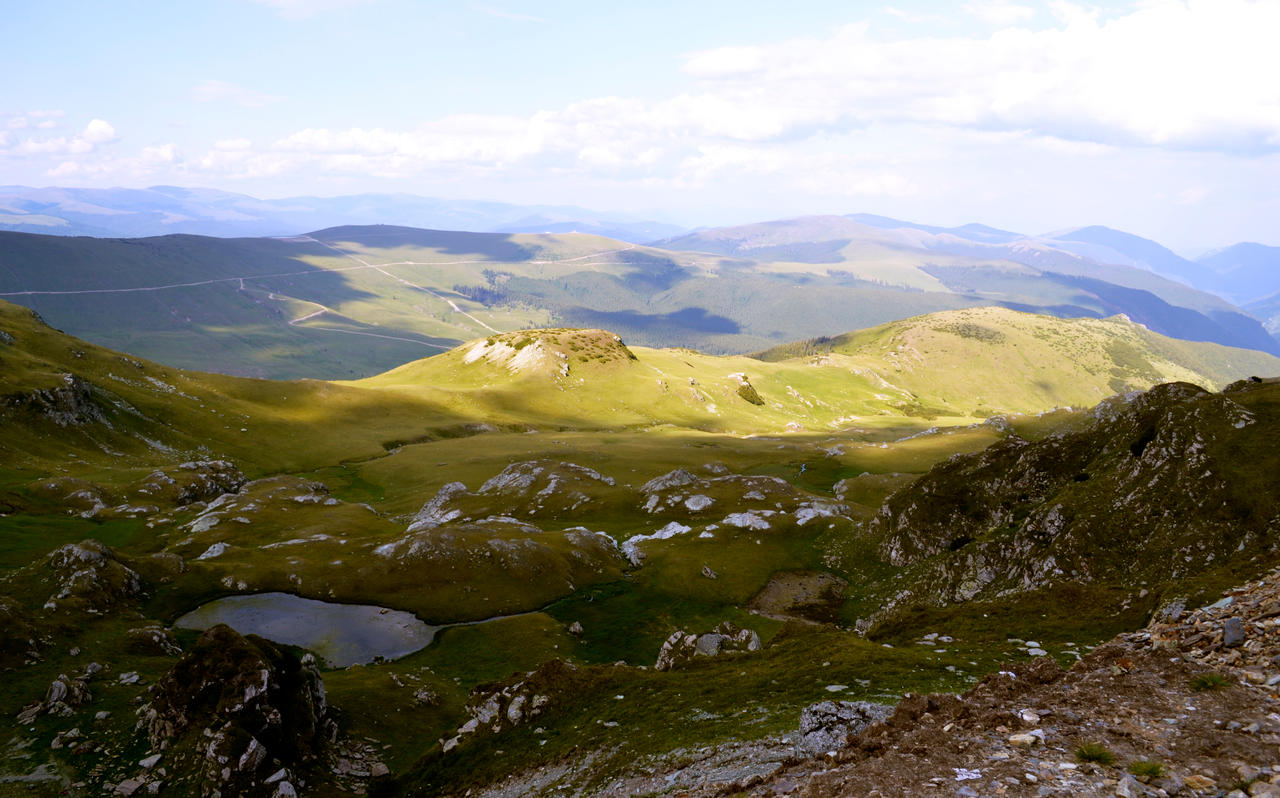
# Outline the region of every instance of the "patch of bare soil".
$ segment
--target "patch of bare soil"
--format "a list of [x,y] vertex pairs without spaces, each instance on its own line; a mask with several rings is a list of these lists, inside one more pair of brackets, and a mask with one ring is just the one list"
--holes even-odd
[[836,623],[848,583],[839,577],[822,571],[788,571],[775,573],[768,583],[751,601],[747,608],[766,617],[784,620],[800,620],[821,623]]

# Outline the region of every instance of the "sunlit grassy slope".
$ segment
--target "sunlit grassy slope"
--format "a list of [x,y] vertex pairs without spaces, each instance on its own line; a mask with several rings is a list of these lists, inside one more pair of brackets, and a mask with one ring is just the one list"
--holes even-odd
[[1142,389],[1163,381],[1182,380],[1216,388],[1239,377],[1280,371],[1280,359],[1258,352],[1164,338],[1120,317],[1102,320],[1066,320],[994,308],[978,308],[931,314],[827,340],[805,342],[771,350],[756,358],[711,356],[687,350],[627,347],[614,334],[598,330],[543,330],[496,335],[350,385],[382,389],[397,395],[428,396],[462,413],[468,408],[490,419],[571,426],[592,423],[613,428],[662,424],[743,432],[791,428],[830,429],[888,416],[969,419],[1007,412],[1036,413],[1057,406],[1088,406],[1113,393]]

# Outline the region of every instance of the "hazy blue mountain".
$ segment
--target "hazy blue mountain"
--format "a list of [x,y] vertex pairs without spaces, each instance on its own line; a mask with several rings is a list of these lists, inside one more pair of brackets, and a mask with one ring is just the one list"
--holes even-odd
[[1273,247],[1251,242],[1243,242],[1222,249],[1209,252],[1197,259],[1197,263],[1207,271],[1206,279],[1213,281],[1210,288],[1238,303],[1246,304],[1266,299],[1280,290],[1280,247]]
[[957,235],[958,228],[939,228],[862,214],[853,216],[814,216],[698,231],[656,243],[663,248],[800,264],[831,264],[861,279],[929,292],[943,290],[981,303],[1064,316],[1103,316],[1122,313],[1162,334],[1192,340],[1211,341],[1277,353],[1280,345],[1252,316],[1220,297],[1162,275],[1150,260],[1165,268],[1183,259],[1155,242],[1105,228],[1084,228],[1059,234],[1065,238],[1029,238],[984,227],[970,233],[996,240],[984,241]]
[[353,224],[393,224],[413,227],[484,232],[587,232],[635,243],[678,234],[685,228],[624,215],[606,214],[573,206],[522,205],[472,200],[447,200],[407,194],[365,194],[330,197],[296,197],[268,200],[213,189],[158,186],[142,189],[37,188],[0,186],[0,230],[60,235],[90,235],[98,237],[139,237],[181,233],[227,237],[295,235],[310,230]]
[[1024,235],[976,223],[972,223],[950,228],[915,223],[867,213],[848,214],[844,217],[864,224],[883,229],[895,229],[908,228],[936,234],[948,234],[976,242],[987,243],[1008,243],[1025,237]]
[[1046,234],[1040,238],[1062,248],[1099,262],[1144,267],[1166,276],[1174,278],[1203,289],[1204,270],[1194,262],[1180,256],[1156,242],[1128,233],[1103,226],[1094,225]]

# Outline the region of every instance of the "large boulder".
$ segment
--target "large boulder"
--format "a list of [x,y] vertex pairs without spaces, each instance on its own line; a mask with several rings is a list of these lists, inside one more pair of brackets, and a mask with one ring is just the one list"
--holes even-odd
[[859,733],[874,723],[883,721],[894,711],[892,706],[861,701],[823,701],[802,710],[797,748],[802,755],[819,756],[845,747],[848,738]]

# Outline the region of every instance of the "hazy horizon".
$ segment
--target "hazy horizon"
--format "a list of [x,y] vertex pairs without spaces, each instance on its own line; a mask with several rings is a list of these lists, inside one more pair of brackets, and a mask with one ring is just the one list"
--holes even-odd
[[193,8],[146,2],[121,8],[68,0],[10,9],[0,62],[12,77],[0,115],[0,185],[139,188],[157,185],[212,188],[263,198],[379,193],[585,208],[695,227],[743,223],[813,214],[870,213],[946,227],[974,222],[1033,235],[1096,223],[1148,237],[1189,256],[1241,241],[1280,245],[1273,221],[1280,209],[1280,57],[1268,35],[1280,27],[1280,5],[1244,0],[1150,0],[1096,4],[994,0],[868,4],[813,3],[794,8],[722,2],[602,10],[582,3],[474,2],[443,9],[396,0],[230,0]]

